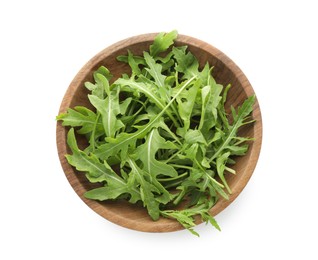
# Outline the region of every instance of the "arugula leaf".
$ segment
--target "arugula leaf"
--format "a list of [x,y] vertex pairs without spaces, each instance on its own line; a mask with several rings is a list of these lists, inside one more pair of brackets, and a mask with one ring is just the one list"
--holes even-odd
[[255,95],[248,97],[244,102],[240,108],[239,106],[237,113],[233,110],[232,110],[234,122],[233,123],[229,128],[230,131],[227,134],[222,143],[216,150],[214,154],[210,159],[209,161],[211,161],[218,157],[221,152],[225,149],[226,149],[232,139],[236,137],[237,130],[247,122],[244,122],[248,116],[252,111],[254,102],[255,102]]
[[[165,105],[165,104],[160,98],[158,94],[158,89],[154,87],[146,82],[138,82],[131,78],[129,79],[120,78],[115,81],[115,84],[121,86],[123,89],[125,91],[137,90],[140,93],[142,93],[157,106],[161,109],[163,109]],[[127,86],[129,88],[124,88]]]
[[222,181],[226,188],[229,193],[231,193],[231,190],[226,181],[224,174],[225,166],[226,166],[226,162],[231,153],[230,152],[226,152],[224,153],[216,159],[216,166],[218,175]]
[[176,30],[175,30],[168,33],[159,33],[155,38],[153,44],[150,45],[150,55],[154,57],[155,57],[162,52],[166,51],[174,42],[174,41],[177,37],[178,34]]
[[101,115],[102,117],[103,126],[107,137],[114,137],[116,132],[123,127],[124,127],[124,125],[116,116],[120,113],[119,98],[119,92],[114,90],[110,92],[109,91],[109,95],[104,99],[101,99],[98,97],[94,95],[88,95],[88,98],[93,106],[94,106]]
[[172,51],[176,60],[176,71],[180,72],[184,74],[184,78],[186,79],[190,78],[194,76],[198,77],[199,73],[199,64],[197,60],[193,54],[189,52],[188,51],[187,53],[185,48],[181,48],[173,47]]
[[147,64],[149,68],[146,68],[146,69],[153,78],[155,81],[156,85],[160,88],[164,88],[165,84],[164,81],[165,83],[166,76],[162,75],[162,67],[160,64],[156,63],[154,59],[152,58],[148,52],[144,52],[144,57]]
[[155,198],[154,192],[159,194],[159,190],[153,185],[147,181],[146,180],[144,176],[147,175],[144,171],[139,168],[136,163],[132,159],[128,157],[127,163],[128,162],[131,168],[131,174],[133,174],[136,176],[136,180],[140,186],[140,194],[145,206],[147,208],[149,215],[153,218],[151,219],[156,220],[159,218],[160,212],[159,207],[159,203]]
[[189,129],[191,124],[192,112],[194,106],[196,101],[198,92],[200,87],[200,82],[199,80],[195,82],[195,84],[188,90],[184,90],[182,94],[177,98],[178,108],[178,113],[179,113],[183,123],[183,127],[178,127],[177,132],[180,136],[184,137]]
[[66,113],[62,113],[55,118],[58,120],[63,120],[62,125],[64,126],[79,127],[81,128],[77,132],[81,134],[86,134],[91,133],[94,129],[95,127],[99,129],[99,131],[102,131],[102,126],[101,122],[96,122],[97,118],[97,116],[94,112],[87,108],[82,106],[77,106],[73,109],[69,108]]
[[202,88],[201,92],[202,104],[202,113],[199,126],[198,128],[203,132],[204,136],[207,136],[209,133],[211,128],[216,125],[217,119],[218,119],[218,115],[217,111],[218,105],[222,98],[220,95],[222,90],[222,86],[218,84],[211,84],[213,85],[208,85]]
[[172,177],[176,177],[178,174],[174,168],[168,164],[157,160],[155,157],[156,154],[159,149],[177,149],[177,146],[171,142],[167,141],[159,135],[158,129],[154,128],[149,134],[145,143],[139,146],[136,150],[138,157],[143,163],[143,169],[149,173],[150,175],[155,177],[158,175],[162,175]]
[[160,212],[163,216],[176,219],[182,226],[187,229],[193,234],[197,236],[199,236],[199,234],[192,228],[196,226],[194,217],[197,215],[200,215],[203,221],[211,223],[214,227],[220,231],[222,231],[221,230],[215,219],[209,214],[209,211],[213,205],[208,201],[206,199],[202,202],[200,202],[195,206],[187,209],[181,210],[164,210]]
[[200,130],[195,130],[189,129],[185,135],[185,137],[184,138],[186,143],[191,144],[196,144],[201,143],[206,145],[207,144],[206,140]]
[[101,188],[94,189],[85,193],[85,197],[92,199],[103,200],[110,199],[114,199],[124,193],[127,193],[131,195],[130,201],[134,203],[140,199],[140,194],[134,189],[129,187],[126,182],[115,173],[105,161],[103,165],[94,154],[88,155],[84,152],[79,149],[77,145],[73,127],[68,133],[67,142],[72,151],[72,155],[66,155],[67,161],[79,171],[83,171],[86,172],[86,176],[91,183],[98,182],[106,182],[105,187]]
[[131,51],[129,49],[128,51],[128,55],[121,55],[117,57],[117,59],[118,61],[128,63],[131,68],[132,72],[132,76],[135,75],[140,75],[141,73],[140,66],[145,65],[145,59],[142,57],[133,55]]

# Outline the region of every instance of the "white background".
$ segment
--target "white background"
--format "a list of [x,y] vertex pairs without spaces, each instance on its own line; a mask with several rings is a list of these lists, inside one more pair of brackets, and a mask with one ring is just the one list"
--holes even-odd
[[[164,1],[93,1],[0,1],[0,71],[1,83],[0,104],[1,108],[0,147],[0,259],[123,259],[129,257],[135,259],[289,259],[318,259],[317,244],[318,237],[317,188],[318,179],[317,162],[317,135],[318,11],[316,1]],[[260,103],[263,117],[264,135],[261,155],[253,176],[245,189],[234,203],[216,217],[222,229],[220,233],[209,226],[200,225],[196,230],[202,235],[198,238],[185,231],[155,234],[133,231],[113,224],[97,215],[80,200],[66,180],[58,159],[55,141],[55,117],[66,89],[77,72],[92,56],[113,43],[131,36],[151,32],[169,31],[173,29],[210,43],[228,55],[244,72],[254,88]]]

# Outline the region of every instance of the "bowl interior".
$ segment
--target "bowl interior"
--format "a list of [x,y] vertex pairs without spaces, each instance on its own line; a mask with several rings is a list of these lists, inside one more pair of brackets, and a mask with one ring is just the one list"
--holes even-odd
[[[112,222],[131,229],[150,232],[165,232],[178,230],[183,228],[180,224],[173,220],[162,218],[155,222],[150,219],[145,209],[128,203],[123,201],[112,201],[100,202],[86,199],[83,195],[86,191],[97,186],[87,180],[83,173],[78,172],[68,164],[65,158],[65,154],[71,153],[66,142],[67,129],[57,122],[57,146],[60,161],[66,176],[72,187],[82,200],[91,208],[100,215]],[[59,113],[64,112],[70,107],[81,105],[92,107],[88,101],[87,96],[88,92],[84,86],[84,82],[89,81],[93,82],[93,72],[102,65],[108,68],[113,75],[115,79],[119,77],[124,73],[129,73],[131,69],[125,64],[117,61],[116,57],[120,55],[126,55],[129,48],[134,54],[141,55],[143,51],[148,50],[156,34],[146,34],[127,39],[119,42],[103,50],[90,60],[79,72],[75,77],[68,88],[61,104]],[[217,49],[210,45],[197,39],[187,36],[179,35],[175,45],[188,45],[188,49],[198,58],[201,68],[208,62],[214,67],[212,73],[217,82],[224,85],[231,84],[232,86],[228,94],[227,106],[233,105],[235,107],[243,102],[246,98],[254,93],[253,89],[246,77],[238,67],[227,56]],[[228,183],[232,190],[229,200],[220,199],[212,209],[211,214],[215,216],[224,209],[236,198],[246,185],[252,174],[256,165],[260,152],[262,137],[262,123],[259,105],[257,99],[252,116],[256,121],[254,124],[248,125],[240,130],[241,135],[255,138],[255,141],[250,143],[249,151],[245,156],[237,158],[234,168],[238,174],[234,175],[228,174],[227,179]],[[85,144],[84,138],[79,143]]]

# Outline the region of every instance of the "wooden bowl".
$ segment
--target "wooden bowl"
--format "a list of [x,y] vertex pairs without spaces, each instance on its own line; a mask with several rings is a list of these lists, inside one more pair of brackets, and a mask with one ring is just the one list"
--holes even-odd
[[[102,202],[86,199],[83,195],[86,191],[93,188],[93,184],[89,183],[83,173],[77,172],[73,167],[69,165],[65,158],[65,154],[71,153],[66,142],[67,129],[61,125],[61,122],[57,122],[56,135],[58,154],[62,167],[69,182],[78,195],[90,208],[103,217],[112,222],[125,227],[136,230],[150,232],[167,232],[179,230],[184,228],[174,220],[162,218],[155,222],[149,217],[145,209],[125,202],[109,201]],[[156,34],[145,34],[123,40],[105,49],[92,58],[78,73],[73,80],[67,90],[60,107],[59,113],[64,112],[69,108],[78,105],[89,105],[87,96],[88,92],[84,86],[84,82],[89,81],[93,82],[92,73],[102,65],[106,66],[114,76],[114,78],[120,77],[122,73],[129,73],[130,71],[128,66],[116,60],[117,55],[126,55],[129,48],[134,54],[141,55],[144,50],[148,50]],[[201,67],[208,61],[211,66],[214,66],[213,75],[217,82],[226,85],[231,82],[232,86],[229,92],[227,105],[232,105],[235,107],[240,104],[249,96],[254,94],[254,90],[246,77],[236,64],[218,49],[202,41],[189,36],[179,35],[176,41],[176,45],[188,45],[188,49],[198,58]],[[229,200],[220,199],[212,209],[210,213],[214,216],[226,208],[241,192],[249,180],[255,168],[260,153],[262,138],[262,124],[261,113],[258,102],[256,99],[252,115],[256,122],[247,126],[241,130],[241,135],[255,138],[255,142],[251,142],[247,155],[238,158],[234,168],[237,173],[236,175],[228,174],[227,179],[228,183],[232,190]],[[198,225],[201,220],[197,220]]]

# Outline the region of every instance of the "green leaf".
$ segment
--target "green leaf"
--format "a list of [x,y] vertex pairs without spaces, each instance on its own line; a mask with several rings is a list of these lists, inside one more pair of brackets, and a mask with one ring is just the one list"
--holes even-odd
[[190,52],[186,52],[186,49],[184,48],[173,47],[172,51],[177,62],[176,71],[180,72],[184,74],[184,78],[186,79],[190,78],[194,76],[198,77],[199,75],[199,64],[197,60],[194,55]]
[[101,176],[105,174],[105,172],[109,170],[104,168],[106,167],[98,160],[98,158],[94,155],[89,155],[82,151],[78,148],[74,132],[74,128],[71,128],[68,133],[67,138],[67,143],[70,148],[72,152],[72,155],[66,155],[66,157],[69,163],[77,169],[77,170],[86,172],[91,176],[96,178]]
[[136,150],[137,157],[142,161],[143,165],[143,170],[144,170],[156,178],[156,176],[160,175],[172,177],[176,177],[178,174],[174,168],[168,164],[157,160],[155,157],[156,154],[159,149],[177,149],[178,147],[171,142],[167,141],[159,135],[159,131],[155,128],[151,130],[151,131],[147,137],[145,143],[139,146]]
[[73,109],[69,108],[66,113],[62,113],[56,117],[56,119],[62,121],[62,126],[81,127],[78,131],[78,133],[82,134],[86,134],[91,133],[94,129],[96,123],[96,126],[101,132],[102,126],[101,122],[99,122],[95,123],[97,117],[95,113],[89,109],[85,107],[81,106],[77,106]]
[[227,200],[229,200],[229,196],[228,195],[223,189],[224,188],[223,186],[221,187],[218,183],[211,181],[210,184],[211,182],[211,186],[208,188],[212,191],[210,191],[211,195],[213,192],[217,192],[220,196]]
[[217,109],[218,105],[222,98],[220,95],[222,90],[222,86],[218,84],[211,84],[213,85],[208,85],[202,88],[201,92],[202,104],[202,112],[200,122],[198,129],[202,131],[202,132],[206,137],[209,135],[210,129],[216,125],[217,117]]
[[144,171],[139,168],[136,163],[132,159],[128,157],[127,161],[131,167],[131,171],[130,175],[136,175],[135,179],[138,183],[140,186],[140,195],[145,207],[147,208],[149,214],[153,220],[157,220],[159,217],[160,212],[159,209],[159,203],[156,199],[154,193],[158,193],[159,191],[155,186],[146,181],[144,176],[147,175]]
[[[79,149],[77,145],[73,127],[68,131],[67,142],[72,151],[72,155],[66,155],[67,161],[79,171],[85,172],[88,179],[92,182],[101,182],[106,181],[107,185],[104,190],[99,190],[92,192],[88,192],[85,196],[92,199],[101,199],[101,196],[104,196],[104,200],[108,196],[109,199],[113,199],[124,193],[127,193],[131,195],[131,201],[137,201],[140,197],[139,193],[133,189],[129,188],[124,180],[117,175],[106,162],[103,163],[102,164],[94,154],[88,155],[84,152]],[[118,191],[114,192],[110,191],[107,194],[105,191],[106,188],[112,190],[110,189],[115,189]],[[121,192],[119,195],[119,190]],[[103,194],[100,193],[103,191]]]
[[102,160],[107,160],[109,157],[114,156],[120,152],[120,150],[122,155],[129,153],[128,152],[129,146],[135,145],[134,144],[138,138],[142,138],[147,132],[146,129],[140,129],[140,130],[136,132],[131,134],[127,133],[124,132],[117,135],[116,138],[108,138],[106,143],[100,145],[95,151],[95,155]]
[[109,94],[109,80],[112,76],[107,68],[106,68],[102,66],[98,70],[93,73],[94,79],[96,83],[94,84],[93,84],[89,82],[85,82],[85,84],[84,84],[87,89],[91,91],[91,94],[100,98],[104,98],[105,97],[105,93]]
[[127,58],[128,63],[132,70],[132,74],[135,75],[137,75],[141,74],[141,71],[139,67],[140,64],[144,64],[144,60],[141,57],[139,58],[134,57],[130,50],[128,50],[128,60]]
[[222,182],[226,188],[229,193],[231,194],[231,190],[227,183],[227,182],[224,176],[224,172],[226,165],[227,160],[231,153],[229,152],[225,152],[227,153],[224,153],[216,159],[216,166],[218,175],[222,181]]
[[101,115],[103,124],[106,134],[106,136],[110,137],[114,137],[116,132],[123,127],[124,127],[124,124],[116,117],[120,112],[119,100],[118,93],[117,91],[111,91],[108,96],[104,99],[100,99],[99,97],[92,95],[88,95],[88,97],[91,103],[97,110]]
[[162,75],[161,70],[162,72],[162,67],[160,64],[156,63],[154,59],[150,56],[148,52],[144,52],[144,57],[147,64],[149,68],[146,68],[146,69],[153,78],[155,81],[155,82],[159,88],[164,88],[165,84],[165,80],[166,76]]
[[86,198],[96,200],[103,201],[108,200],[115,199],[122,195],[123,194],[127,193],[127,187],[125,186],[117,186],[113,187],[106,186],[102,187],[96,188],[86,192],[84,195]]
[[121,115],[125,115],[129,105],[131,104],[132,100],[132,98],[130,97],[128,97],[119,104],[119,112]]
[[161,215],[168,218],[173,218],[177,220],[181,225],[193,234],[197,236],[199,236],[199,234],[192,228],[196,226],[194,217],[198,215],[201,216],[202,220],[208,222],[218,230],[220,231],[220,228],[216,221],[209,213],[209,211],[213,205],[212,203],[205,198],[204,198],[195,206],[187,209],[181,210],[164,210],[160,211]]
[[172,218],[177,220],[183,227],[189,231],[194,235],[199,237],[199,234],[192,228],[196,226],[195,221],[192,215],[190,214],[185,210],[180,211],[174,210],[164,210],[166,211],[161,211],[161,213],[164,217],[168,218]]
[[216,150],[214,154],[209,160],[210,162],[212,161],[219,156],[222,151],[227,147],[232,139],[235,138],[237,131],[244,123],[244,121],[248,115],[252,112],[253,108],[253,105],[255,101],[255,95],[248,97],[244,102],[241,107],[238,108],[237,115],[235,116],[233,124],[230,126],[229,130],[230,130],[226,137],[225,137],[223,142]]
[[146,65],[144,58],[140,56],[134,56],[130,50],[128,50],[128,55],[121,55],[117,57],[117,59],[118,61],[128,63],[132,71],[132,75],[140,75],[141,73],[141,67]]
[[231,155],[236,155],[241,156],[246,154],[244,153],[246,153],[248,149],[248,145],[246,144],[244,145],[240,145],[242,146],[236,145],[229,145],[227,146],[227,150],[230,151]]
[[[97,84],[103,93],[104,93],[105,91],[106,95],[110,95],[110,87],[108,79],[103,75],[99,73],[95,72],[94,74],[94,78]],[[92,94],[100,98],[104,97],[104,95],[95,95],[94,91]]]
[[107,80],[108,82],[113,76],[108,69],[104,66],[100,66],[94,73],[94,77],[96,77],[97,74],[103,75]]
[[194,144],[201,143],[207,145],[207,143],[205,139],[200,130],[195,130],[189,129],[186,133],[184,138],[186,143],[190,144]]
[[186,159],[191,159],[189,160],[194,161],[196,159],[198,151],[199,145],[197,143],[193,143],[193,144],[189,146],[188,144],[184,144],[185,150]]
[[155,38],[153,44],[150,45],[150,55],[154,57],[155,57],[162,52],[166,51],[174,42],[174,41],[177,37],[178,34],[176,30],[175,30],[168,33],[159,33]]
[[178,134],[183,137],[185,136],[190,127],[192,115],[193,108],[197,99],[197,94],[201,83],[198,79],[195,83],[189,90],[185,90],[177,99],[178,107],[178,111],[183,122],[183,127],[178,128],[177,131]]
[[161,109],[163,109],[165,105],[165,104],[160,98],[158,93],[158,89],[156,88],[152,85],[146,82],[137,82],[133,79],[126,79],[120,78],[116,80],[114,84],[119,85],[123,87],[127,86],[131,89],[133,90],[137,90],[138,92],[142,93]]

